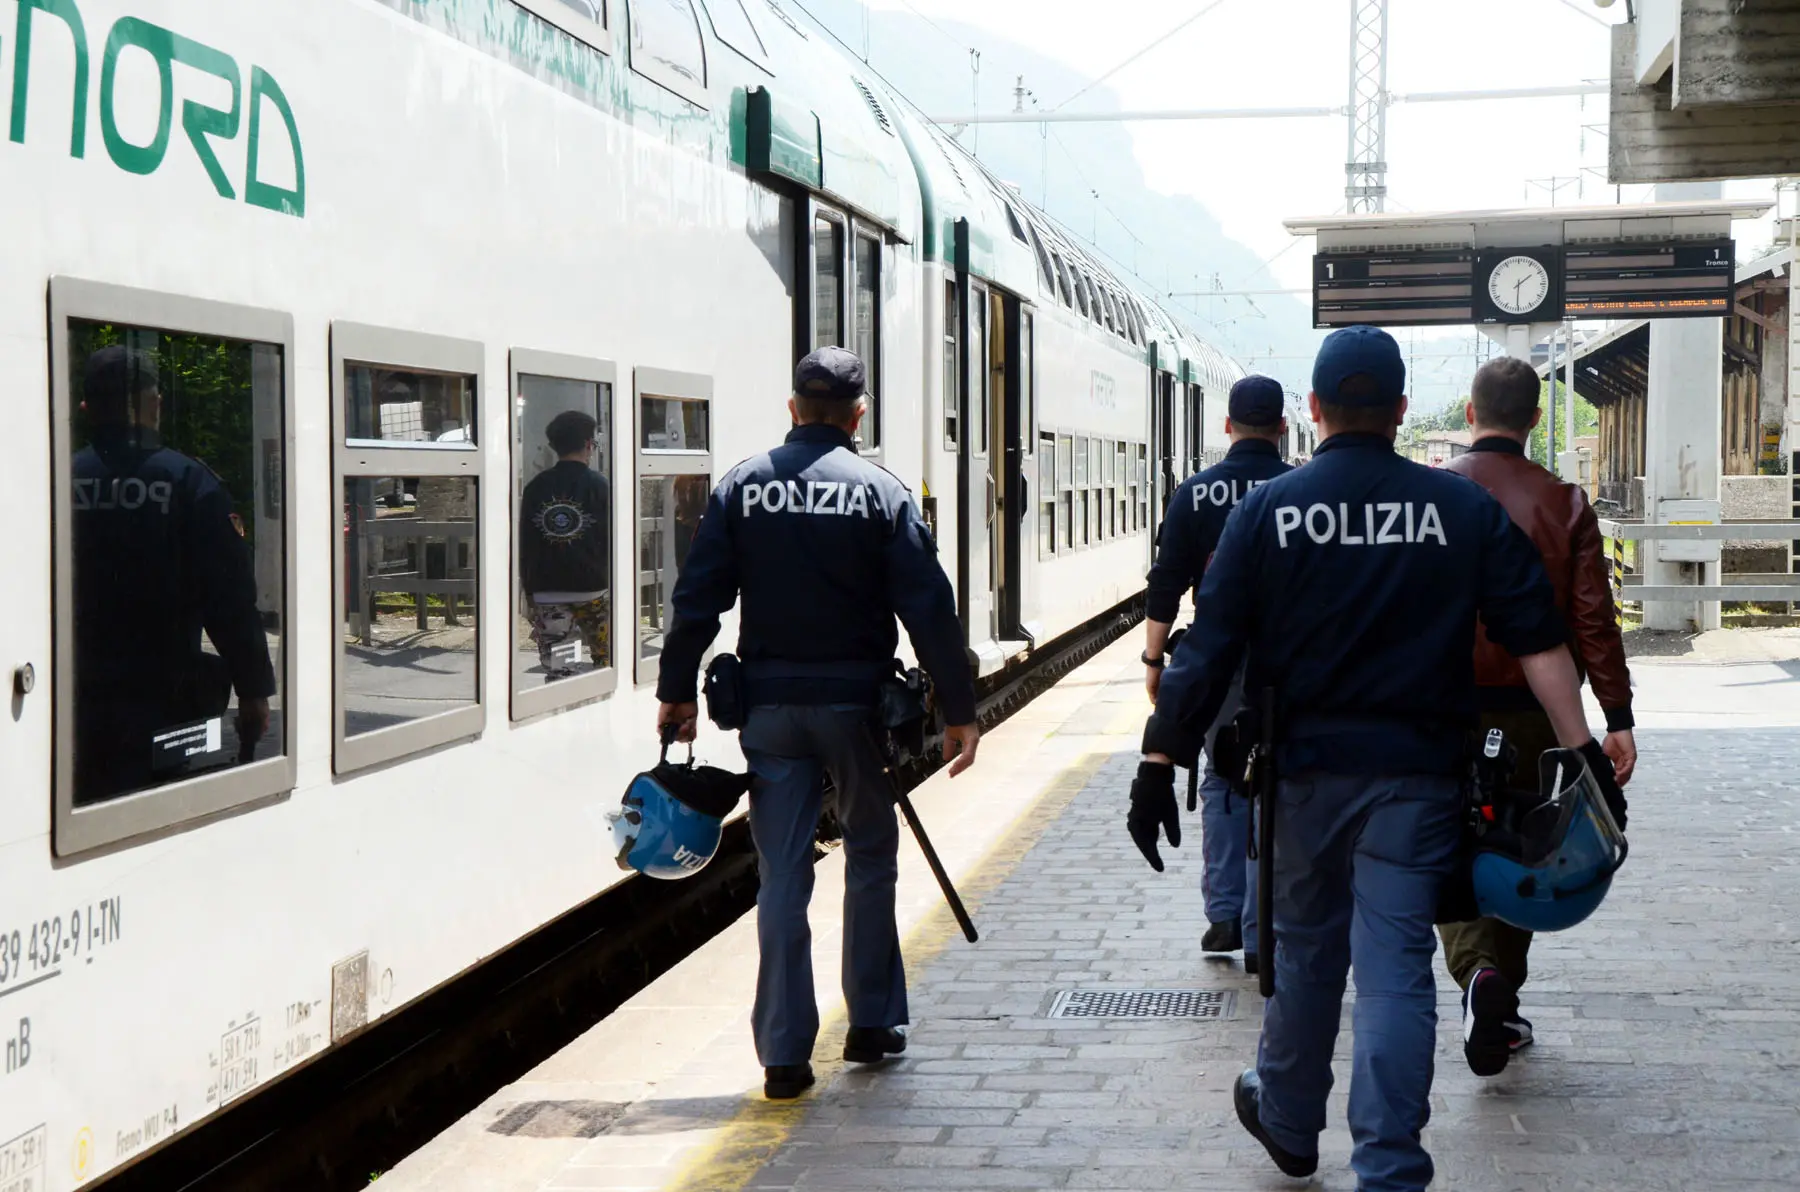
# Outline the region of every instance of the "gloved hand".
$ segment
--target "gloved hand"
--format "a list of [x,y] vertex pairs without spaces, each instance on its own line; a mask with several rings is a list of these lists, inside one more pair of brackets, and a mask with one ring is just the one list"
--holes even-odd
[[1616,779],[1613,763],[1598,740],[1591,740],[1579,750],[1602,793],[1615,822],[1621,831],[1627,827],[1627,801]]
[[1174,766],[1145,761],[1140,763],[1137,776],[1132,785],[1127,825],[1132,838],[1153,869],[1161,873],[1165,867],[1158,850],[1159,829],[1165,830],[1170,848],[1179,847],[1181,835],[1174,784]]

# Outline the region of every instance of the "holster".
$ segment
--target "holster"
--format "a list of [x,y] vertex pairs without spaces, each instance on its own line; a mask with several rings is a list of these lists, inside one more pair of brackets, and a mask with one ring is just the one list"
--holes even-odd
[[748,712],[742,664],[737,656],[727,653],[715,656],[706,671],[703,688],[709,719],[722,730],[731,731],[741,729],[747,721]]
[[1258,708],[1246,707],[1230,722],[1218,728],[1208,749],[1214,771],[1225,781],[1232,792],[1246,798],[1252,794],[1251,759],[1260,738],[1260,716]]
[[881,682],[875,712],[875,727],[878,734],[884,735],[903,752],[922,752],[925,731],[931,720],[932,688],[928,676],[918,668],[903,668],[896,659],[893,674]]
[[1481,841],[1489,832],[1504,831],[1510,824],[1512,798],[1507,788],[1517,751],[1497,728],[1479,742],[1471,742],[1469,771],[1465,782],[1465,812],[1455,865],[1442,885],[1434,920],[1439,924],[1465,922],[1482,917],[1473,886],[1473,862]]

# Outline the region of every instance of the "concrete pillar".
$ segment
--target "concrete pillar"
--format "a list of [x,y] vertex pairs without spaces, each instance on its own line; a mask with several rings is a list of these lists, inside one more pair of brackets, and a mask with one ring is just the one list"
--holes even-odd
[[[1723,319],[1712,318],[1651,320],[1649,377],[1646,422],[1645,520],[1655,523],[1669,521],[1662,502],[1679,499],[1720,501],[1721,492]],[[1720,584],[1720,563],[1666,561],[1660,556],[1669,549],[1649,540],[1639,544],[1645,585]],[[1722,622],[1719,602],[1646,603],[1644,627],[1663,630],[1717,629]],[[1723,191],[1719,183],[1659,184],[1656,200],[1719,199]]]

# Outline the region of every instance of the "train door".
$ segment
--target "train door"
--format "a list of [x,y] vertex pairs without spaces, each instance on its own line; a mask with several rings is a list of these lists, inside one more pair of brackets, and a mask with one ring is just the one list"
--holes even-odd
[[1004,657],[996,641],[996,538],[998,496],[992,467],[993,447],[993,296],[987,286],[971,277],[968,267],[968,227],[965,220],[955,224],[958,369],[956,373],[959,434],[957,445],[958,510],[960,526],[957,565],[959,608],[968,646],[977,661],[978,674],[998,670]]
[[1034,645],[1034,636],[1026,627],[1027,584],[1030,570],[1026,563],[1028,546],[1036,540],[1035,520],[1038,507],[1048,494],[1033,495],[1030,490],[1037,477],[1034,453],[1037,448],[1035,410],[1034,315],[1030,306],[1009,295],[1005,297],[1004,382],[994,390],[999,396],[996,424],[1003,427],[1004,454],[996,456],[1004,470],[999,478],[1003,548],[1000,559],[1000,578],[997,584],[998,634],[1007,653]]
[[1164,362],[1157,360],[1152,375],[1152,419],[1151,468],[1152,524],[1153,538],[1163,519],[1168,502],[1178,481],[1174,474],[1177,448],[1176,439],[1175,376],[1162,367]]

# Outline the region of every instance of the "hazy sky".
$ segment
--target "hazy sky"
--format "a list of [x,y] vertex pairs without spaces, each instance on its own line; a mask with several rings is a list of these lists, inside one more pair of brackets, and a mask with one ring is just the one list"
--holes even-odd
[[[1227,108],[1343,105],[1348,93],[1350,0],[1107,0],[868,0],[871,6],[941,23],[958,22],[1028,46],[1092,77],[1111,69],[1211,3],[1213,10],[1106,82],[1126,109]],[[1560,179],[1556,205],[1614,202],[1614,188],[1605,183],[1607,104],[1605,94],[1578,98],[1395,105],[1388,116],[1389,212],[1549,206],[1548,179]],[[1152,188],[1196,197],[1216,215],[1226,232],[1266,259],[1288,250],[1260,275],[1222,278],[1226,289],[1309,286],[1311,242],[1298,243],[1283,230],[1281,220],[1342,210],[1348,122],[1342,117],[1129,124],[1138,159]],[[1396,93],[1534,87],[1605,81],[1610,72],[1610,23],[1625,20],[1623,3],[1601,10],[1589,0],[1389,0],[1389,92]],[[940,37],[944,71],[969,72],[967,49],[962,34]],[[1770,197],[1769,182],[1727,183],[1729,198]],[[1738,224],[1740,246],[1765,243],[1767,228]],[[1651,187],[1626,187],[1624,201],[1648,201]],[[1069,96],[1037,94],[1043,108],[1061,105]],[[1096,107],[1092,94],[1070,103],[1070,111]]]

